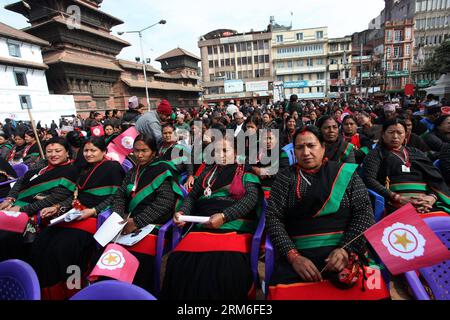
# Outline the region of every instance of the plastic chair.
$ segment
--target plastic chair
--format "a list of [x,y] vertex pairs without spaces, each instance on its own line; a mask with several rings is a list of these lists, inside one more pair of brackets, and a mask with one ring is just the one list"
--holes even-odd
[[[175,246],[165,246],[165,242],[164,242],[166,234],[174,225],[171,218],[167,223],[160,228],[158,234],[156,247],[155,262],[155,267],[156,269],[154,281],[155,285],[155,294],[158,295],[160,291],[160,279],[162,260],[163,255],[169,251]],[[111,209],[106,211],[100,214],[97,219],[97,231],[101,226],[109,217],[112,213]]]
[[126,158],[122,164],[122,166],[125,171],[126,172],[130,171],[133,167],[134,166],[132,162],[127,159]]
[[101,281],[92,285],[91,285],[74,295],[70,300],[138,300],[157,300],[154,296],[145,290],[137,286],[123,282],[112,280],[108,280],[106,281]]
[[441,162],[438,158],[438,160],[436,160],[433,164],[436,168],[440,170],[441,168]]
[[[436,300],[450,300],[450,260],[446,260],[434,266],[426,268],[419,269],[420,274],[428,285],[432,292]],[[425,218],[424,221],[436,234],[445,245],[450,249],[450,217],[432,217],[430,218]],[[429,300],[431,299],[425,288],[420,280],[416,271],[410,271],[405,274],[408,283],[412,290],[414,297],[418,300]]]
[[291,143],[282,148],[282,150],[287,154],[289,158],[289,162],[291,166],[297,163],[297,160],[295,156],[294,147],[293,143]]
[[371,199],[373,204],[375,221],[378,222],[382,220],[384,214],[385,208],[385,201],[384,197],[383,197],[374,191],[369,189],[368,188],[369,195]]
[[13,165],[13,168],[17,174],[18,179],[19,178],[24,176],[25,174],[29,169],[27,165],[23,163],[21,163]]
[[0,263],[0,300],[41,300],[41,294],[39,281],[35,271],[30,265],[23,261],[19,260],[8,260]]

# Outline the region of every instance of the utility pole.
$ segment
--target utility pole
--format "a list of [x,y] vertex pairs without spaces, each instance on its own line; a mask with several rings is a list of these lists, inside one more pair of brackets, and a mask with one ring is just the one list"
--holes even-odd
[[344,66],[344,72],[343,76],[344,88],[344,100],[347,101],[347,97],[346,84],[346,75],[347,59],[347,55],[345,49],[344,52],[344,62],[343,60]]

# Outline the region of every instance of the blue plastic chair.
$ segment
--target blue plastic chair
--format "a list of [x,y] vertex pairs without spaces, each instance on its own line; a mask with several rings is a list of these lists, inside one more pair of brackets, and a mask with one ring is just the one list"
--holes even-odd
[[378,222],[382,220],[384,214],[385,208],[385,201],[384,197],[383,197],[374,191],[369,189],[368,188],[369,195],[372,201],[373,201],[374,217],[376,222]]
[[13,165],[13,168],[17,174],[18,179],[19,178],[24,176],[25,174],[29,169],[27,165],[23,163],[21,163]]
[[282,150],[288,155],[289,159],[289,163],[291,166],[297,163],[297,159],[295,156],[294,147],[293,143],[291,143],[282,148]]
[[434,166],[440,170],[441,168],[441,161],[440,160],[436,160],[433,164]]
[[79,292],[73,296],[70,300],[80,300],[84,301],[91,300],[106,300],[104,301],[113,300],[157,300],[154,296],[145,290],[135,285],[123,282],[112,280],[105,281],[101,281],[87,287]]
[[39,281],[35,271],[30,265],[23,261],[19,260],[8,260],[0,263],[0,300],[41,300],[41,294]]
[[125,171],[126,172],[130,171],[133,167],[134,166],[132,162],[127,159],[126,158],[122,164],[122,166]]
[[[436,300],[450,300],[450,260],[446,260],[434,266],[420,269],[419,272],[431,290]],[[430,218],[425,218],[424,221],[436,234],[445,245],[450,249],[450,217],[432,217]],[[418,276],[416,271],[410,271],[405,274],[406,279],[412,290],[414,297],[418,300],[429,300],[431,299],[424,286]]]

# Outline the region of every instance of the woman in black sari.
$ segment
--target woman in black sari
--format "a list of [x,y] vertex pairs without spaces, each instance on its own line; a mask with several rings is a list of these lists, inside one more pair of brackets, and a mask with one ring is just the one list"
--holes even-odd
[[[45,146],[47,161],[41,161],[35,169],[30,170],[21,178],[17,181],[5,200],[0,205],[0,210],[4,210],[16,212],[24,212],[37,221],[37,214],[43,209],[52,206],[65,200],[75,191],[78,172],[69,157],[69,147],[64,138],[52,138]],[[0,260],[7,258],[27,259],[26,248],[24,244],[22,235],[14,234],[7,232],[0,232]]]
[[39,147],[37,142],[37,138],[34,133],[33,130],[30,130],[25,133],[24,137],[27,144],[26,145],[23,155],[23,162],[31,168],[37,164],[37,163],[41,158],[40,152],[39,151]]
[[138,166],[129,171],[114,198],[111,210],[122,216],[127,224],[123,230],[123,234],[129,234],[152,224],[156,226],[151,233],[141,241],[133,246],[127,248],[139,261],[139,267],[133,283],[151,292],[155,293],[154,282],[154,269],[157,237],[160,227],[169,221],[175,209],[177,198],[181,198],[183,195],[174,178],[170,165],[157,157],[158,151],[155,138],[140,134],[134,141],[134,153],[138,162]]
[[13,141],[14,139],[14,145],[11,150],[11,151],[8,156],[8,160],[11,164],[15,164],[22,163],[23,161],[24,153],[26,148],[25,133],[23,132],[19,132],[14,135]]
[[158,157],[163,160],[169,163],[172,167],[172,169],[178,180],[180,178],[181,174],[186,173],[189,181],[189,186],[192,187],[194,176],[194,166],[186,163],[190,163],[191,154],[186,146],[178,143],[175,134],[175,130],[174,126],[170,124],[167,124],[162,126],[162,133],[163,143],[159,151]]
[[92,236],[96,233],[97,215],[103,211],[111,204],[114,195],[121,184],[125,174],[121,166],[118,162],[107,160],[105,156],[107,151],[103,137],[93,137],[84,144],[83,153],[88,164],[81,172],[78,178],[75,192],[67,199],[41,211],[41,218],[47,220],[53,218],[74,208],[81,211],[82,215],[76,222],[64,223],[47,228],[40,233],[33,244],[31,251],[31,263],[38,276],[42,290],[43,300],[61,300],[70,298],[77,291],[68,289],[66,283],[69,276],[66,269],[70,266],[75,265],[80,267],[82,276],[89,271],[89,264],[95,249],[95,242]]
[[346,142],[350,143],[354,146],[354,150],[356,163],[361,164],[368,153],[372,148],[373,142],[369,139],[363,134],[359,134],[357,131],[358,127],[357,126],[357,122],[356,118],[351,115],[348,115],[343,118],[342,125],[343,137]]
[[443,211],[450,214],[450,192],[440,172],[433,164],[424,153],[417,149],[406,146],[404,146],[406,139],[406,124],[401,120],[397,119],[393,119],[385,122],[382,133],[382,142],[378,145],[376,149],[372,150],[366,158],[364,164],[364,177],[367,187],[378,193],[385,198],[387,203],[386,208],[389,214],[398,208],[409,203],[414,205],[419,213],[425,213]]
[[252,235],[256,229],[258,221],[257,202],[262,200],[259,187],[259,180],[254,174],[250,173],[251,168],[236,164],[236,151],[233,147],[232,142],[222,139],[214,141],[216,165],[208,166],[196,181],[194,187],[178,212],[174,215],[174,221],[178,227],[184,227],[185,223],[179,220],[182,215],[191,215],[209,217],[208,223],[193,225],[188,233],[169,256],[161,295],[162,299],[175,300],[228,300],[232,299],[240,300],[245,299],[254,293],[252,285],[253,281],[250,265],[250,251]]
[[[339,280],[366,251],[364,237],[356,238],[375,223],[367,190],[356,172],[357,165],[327,161],[325,157],[325,143],[319,131],[311,126],[297,131],[294,138],[295,154],[299,164],[286,169],[279,173],[273,185],[267,211],[267,231],[279,257],[275,264],[275,269],[270,280],[269,299],[305,299],[313,293],[318,300],[328,295],[333,286],[321,280],[330,280],[339,285],[352,284],[354,273]],[[374,290],[361,291],[361,287],[349,290],[360,299],[371,299],[386,296],[386,292]],[[345,295],[347,291],[334,289],[338,294]],[[362,284],[362,275],[358,278]]]
[[104,130],[105,134],[104,139],[107,147],[117,136],[118,138],[119,134],[115,133],[113,124],[109,123],[108,123],[104,125]]
[[337,121],[331,116],[323,116],[318,121],[317,125],[321,132],[324,138],[326,149],[325,157],[330,161],[335,161],[339,163],[356,163],[355,157],[354,148],[353,144],[347,142],[343,137],[339,135],[339,125]]

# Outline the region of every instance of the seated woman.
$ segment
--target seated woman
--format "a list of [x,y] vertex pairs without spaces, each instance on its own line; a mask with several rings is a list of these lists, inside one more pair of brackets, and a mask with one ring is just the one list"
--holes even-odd
[[358,127],[356,119],[352,115],[348,115],[343,118],[342,125],[343,137],[346,142],[350,143],[354,146],[354,150],[356,163],[361,164],[368,153],[372,148],[373,142],[364,135],[357,132]]
[[74,208],[81,211],[82,215],[78,221],[47,228],[41,232],[33,243],[30,256],[31,264],[37,273],[42,290],[43,300],[61,300],[70,298],[76,291],[67,288],[66,281],[71,274],[67,274],[67,267],[74,265],[79,266],[83,275],[89,271],[88,267],[96,247],[93,236],[96,231],[97,215],[106,209],[112,202],[113,196],[122,183],[125,174],[121,166],[118,162],[107,160],[105,156],[107,151],[103,137],[93,137],[84,144],[83,153],[87,163],[78,176],[76,189],[73,195],[67,199],[41,211],[42,219],[51,219]]
[[156,141],[152,136],[140,135],[134,140],[134,154],[138,162],[138,166],[129,171],[114,198],[111,210],[122,216],[127,224],[123,230],[123,234],[128,234],[152,224],[157,226],[151,234],[135,245],[127,248],[140,262],[138,270],[133,283],[151,292],[155,292],[154,283],[154,259],[157,235],[161,225],[169,221],[175,209],[177,199],[181,198],[182,194],[175,181],[169,164],[157,158],[158,150]]
[[297,128],[297,125],[295,120],[292,116],[288,116],[285,121],[286,125],[286,130],[282,131],[280,139],[281,139],[281,147],[283,147],[293,142],[292,140],[293,136],[294,135]]
[[358,122],[358,123],[361,127],[361,133],[371,140],[375,143],[379,141],[381,134],[381,125],[375,124],[373,122],[372,116],[368,113],[364,111],[360,113],[359,113],[357,118]]
[[180,178],[181,178],[181,174],[186,173],[188,178],[186,182],[186,186],[192,187],[194,180],[194,168],[192,164],[188,160],[190,159],[191,155],[187,147],[184,145],[177,143],[175,132],[175,128],[170,124],[167,124],[162,126],[162,133],[163,143],[160,149],[158,157],[162,160],[168,162],[173,168],[174,174]]
[[[262,140],[263,145],[259,145],[260,154],[258,156],[256,165],[252,165],[252,170],[260,179],[265,198],[269,199],[271,187],[275,179],[277,173],[285,168],[289,166],[289,157],[283,156],[283,152],[280,148],[279,139],[272,130],[271,130],[266,133],[262,135]],[[263,152],[264,144],[267,149],[267,152]]]
[[26,149],[25,132],[19,132],[14,135],[13,141],[14,139],[14,145],[9,154],[7,160],[8,160],[10,164],[14,165],[15,164],[22,163],[23,161],[25,149]]
[[40,152],[39,151],[39,147],[37,142],[37,138],[32,130],[30,130],[25,133],[24,137],[26,142],[26,146],[24,151],[22,157],[24,164],[28,165],[30,169],[37,164],[37,163],[41,158]]
[[13,146],[10,142],[6,134],[2,132],[0,132],[0,158],[7,160],[11,151],[13,147]]
[[[303,299],[301,292],[307,283],[314,283],[329,279],[339,283],[340,272],[351,268],[352,261],[357,261],[357,257],[362,257],[367,252],[364,237],[356,238],[374,224],[373,212],[367,190],[356,171],[357,164],[343,164],[325,160],[325,143],[319,129],[310,126],[297,131],[294,137],[295,145],[295,155],[299,164],[286,169],[279,173],[273,185],[267,211],[267,231],[279,257],[275,264],[275,269],[270,280],[269,299]],[[320,295],[331,286],[329,281],[306,290],[306,294]],[[363,290],[355,287],[361,295],[361,299],[378,297],[380,293],[376,290]],[[381,292],[382,298],[386,296],[386,292]],[[337,290],[344,294],[346,290]]]
[[[49,140],[45,148],[47,161],[40,161],[38,167],[29,171],[21,178],[16,182],[5,201],[0,204],[0,210],[6,210],[16,212],[25,212],[31,217],[36,217],[40,210],[47,208],[63,201],[70,197],[75,190],[78,173],[77,169],[69,158],[69,146],[64,138],[59,137]],[[0,231],[0,260],[5,257],[10,258],[26,259],[27,257],[22,235],[19,235]]]
[[189,215],[209,217],[209,221],[201,225],[195,225],[169,256],[161,295],[162,299],[175,300],[227,300],[234,299],[239,300],[246,299],[251,292],[253,280],[250,263],[250,250],[252,235],[256,229],[257,223],[257,216],[256,211],[260,193],[259,180],[256,176],[250,173],[250,168],[236,164],[236,151],[233,147],[231,142],[224,139],[219,139],[214,142],[216,164],[207,167],[195,183],[194,187],[178,212],[174,215],[174,221],[178,227],[184,227],[185,223],[179,220],[181,215]]
[[425,134],[423,137],[424,141],[432,151],[438,154],[441,150],[444,143],[450,143],[450,115],[443,115],[436,120],[434,124],[434,130]]
[[[0,183],[2,183],[17,178],[17,175],[15,171],[9,163],[4,159],[0,157]],[[6,185],[0,186],[0,199],[7,197],[11,189],[10,185],[8,184]]]
[[320,118],[318,121],[317,125],[320,130],[325,142],[326,150],[325,157],[330,161],[335,161],[341,163],[356,163],[354,150],[354,146],[350,143],[346,142],[344,138],[339,135],[339,125],[337,121],[331,116],[327,115]]
[[391,213],[405,204],[412,203],[416,208],[419,213],[427,213],[431,211],[444,211],[450,214],[450,192],[440,172],[433,164],[424,153],[417,149],[406,146],[404,146],[406,137],[406,125],[402,120],[396,119],[392,119],[385,122],[382,132],[382,140],[377,147],[369,153],[364,162],[364,179],[367,187],[378,193],[386,199],[386,209],[388,213]]
[[116,133],[115,132],[113,124],[109,123],[108,123],[104,125],[104,129],[105,135],[104,137],[106,145],[107,146],[117,137],[120,135]]
[[413,132],[414,130],[414,124],[412,116],[406,115],[403,116],[399,118],[401,119],[405,122],[407,130],[406,135],[406,146],[418,149],[423,152],[426,153],[430,151],[430,149],[420,136],[419,136]]

